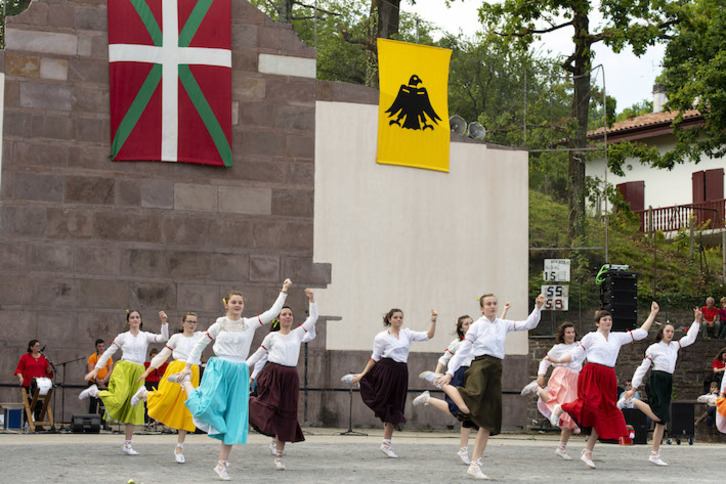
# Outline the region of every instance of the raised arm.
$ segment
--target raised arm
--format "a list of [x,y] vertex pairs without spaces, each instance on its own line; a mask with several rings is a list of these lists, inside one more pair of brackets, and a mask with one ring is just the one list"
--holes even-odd
[[536,328],[540,321],[541,317],[541,309],[544,304],[545,300],[544,296],[541,293],[536,299],[535,303],[535,307],[528,317],[526,321],[522,322],[510,322],[510,330],[517,331],[523,331],[530,330]]
[[703,318],[703,315],[699,308],[694,308],[694,321],[685,336],[679,340],[680,347],[682,348],[690,345],[694,343],[697,338]]
[[257,317],[261,325],[268,324],[274,320],[280,313],[285,302],[287,295],[288,290],[292,283],[290,279],[286,279],[283,284],[281,291],[272,307]]
[[150,342],[157,343],[162,343],[168,341],[169,337],[168,321],[168,317],[164,311],[159,311],[159,315],[161,323],[160,334],[151,334]]
[[433,338],[434,337],[438,315],[437,311],[435,309],[431,309],[431,321],[427,332],[427,336],[429,340]]
[[313,331],[318,318],[318,309],[314,299],[314,292],[308,288],[304,290],[304,291],[308,298],[309,302],[309,313],[308,317],[302,325],[302,326],[306,333]]
[[638,340],[647,337],[647,334],[659,311],[659,305],[654,300],[651,305],[651,310],[649,315],[645,322],[641,326],[639,329],[643,330],[647,333],[641,338],[637,338],[634,334],[634,339]]
[[504,305],[504,308],[502,313],[500,317],[500,319],[506,319],[506,316],[511,306],[511,302],[510,301],[506,301]]
[[[644,378],[647,373],[648,369],[652,366],[652,360],[646,351],[646,355],[642,362],[635,371],[632,380],[632,394],[636,393],[635,392],[642,383]],[[632,395],[629,397],[632,398]]]

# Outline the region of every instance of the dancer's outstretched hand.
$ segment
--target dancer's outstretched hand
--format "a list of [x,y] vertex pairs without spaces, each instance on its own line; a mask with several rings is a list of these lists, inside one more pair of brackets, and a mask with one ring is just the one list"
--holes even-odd
[[439,385],[448,385],[452,379],[452,375],[448,374],[444,374],[436,379],[435,383]]
[[695,309],[694,307],[694,320],[699,323],[702,323],[703,321],[703,314],[700,309],[701,308],[696,307]]
[[537,296],[535,303],[537,308],[541,308],[544,304],[545,302],[545,298],[543,294],[541,294]]
[[281,292],[286,293],[291,285],[292,285],[292,281],[288,278],[283,282],[283,284]]

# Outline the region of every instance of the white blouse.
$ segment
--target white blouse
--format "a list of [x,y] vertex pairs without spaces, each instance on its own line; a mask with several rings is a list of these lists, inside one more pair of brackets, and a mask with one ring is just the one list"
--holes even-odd
[[118,335],[110,346],[101,356],[96,363],[95,368],[100,369],[104,367],[108,359],[120,348],[123,352],[122,361],[128,361],[136,364],[143,365],[146,360],[146,356],[149,344],[154,343],[161,343],[167,341],[169,337],[168,328],[168,323],[161,326],[161,334],[154,334],[149,332],[141,331],[134,337],[130,331]]
[[[309,316],[304,323],[285,335],[278,332],[271,332],[264,339],[261,345],[255,353],[247,359],[247,365],[251,367],[257,363],[262,357],[266,355],[269,361],[280,365],[292,367],[297,366],[299,357],[300,347],[308,332],[314,327],[318,317],[318,311],[316,303],[310,303],[309,308]],[[253,377],[257,375],[253,373]]]
[[[451,359],[462,346],[463,340],[456,338],[448,345],[442,356],[438,359],[438,363],[439,363],[444,367],[448,366],[448,364]],[[470,354],[468,358],[463,361],[462,366],[470,366],[474,358],[474,354]]]
[[248,357],[250,348],[255,331],[260,327],[271,322],[280,312],[287,297],[286,293],[281,292],[272,307],[260,315],[250,318],[244,318],[234,321],[225,316],[217,319],[205,333],[205,337],[200,339],[194,346],[186,362],[191,363],[199,360],[203,351],[210,342],[215,339],[213,350],[217,356],[245,359]]
[[483,316],[473,323],[468,330],[460,348],[449,363],[447,370],[447,374],[453,375],[472,354],[474,358],[483,355],[489,355],[500,359],[504,359],[504,345],[508,331],[524,331],[532,329],[538,325],[541,315],[541,309],[536,307],[525,321],[504,320],[496,317],[493,322]]
[[377,362],[382,358],[390,358],[397,362],[406,363],[410,349],[411,343],[415,341],[428,341],[427,332],[417,331],[413,331],[407,328],[402,328],[399,332],[399,337],[397,338],[391,334],[386,330],[378,333],[374,339],[373,352],[370,358]]
[[647,349],[642,363],[636,370],[632,379],[632,384],[635,389],[641,385],[646,374],[651,365],[653,365],[653,370],[662,371],[672,374],[675,370],[679,350],[694,343],[697,337],[700,327],[700,323],[694,321],[685,336],[677,341],[672,341],[668,344],[661,341],[651,345]]
[[647,338],[648,332],[639,328],[632,331],[622,332],[610,332],[607,339],[598,331],[588,333],[570,352],[572,359],[582,359],[586,354],[588,362],[610,367],[614,367],[621,347],[627,344]]
[[[159,368],[167,359],[171,355],[174,360],[178,360],[186,362],[194,346],[201,338],[205,337],[205,332],[198,331],[188,338],[181,333],[175,333],[169,340],[162,351],[151,360],[150,367]],[[198,360],[190,362],[195,365],[199,365],[202,361]]]
[[[545,375],[549,366],[560,366],[565,367],[575,372],[581,371],[584,359],[584,355],[576,359],[573,357],[571,361],[567,363],[558,363],[556,364],[546,359],[541,360],[538,371],[538,375]],[[562,343],[554,345],[548,352],[547,355],[555,359],[559,359],[577,346],[578,342],[574,342],[571,344],[566,344]]]

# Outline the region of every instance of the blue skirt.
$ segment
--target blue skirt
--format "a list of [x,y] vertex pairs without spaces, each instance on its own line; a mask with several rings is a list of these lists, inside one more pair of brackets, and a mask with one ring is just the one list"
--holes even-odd
[[196,426],[207,432],[210,437],[217,439],[228,445],[246,443],[248,434],[249,386],[249,368],[245,362],[235,362],[213,357],[208,361],[200,386],[189,395],[185,403],[192,415]]
[[[451,386],[458,387],[465,387],[464,374],[469,368],[469,366],[461,366],[454,374],[450,383]],[[457,417],[460,412],[459,408],[449,396],[445,394],[445,400],[448,404],[448,408],[453,417]]]

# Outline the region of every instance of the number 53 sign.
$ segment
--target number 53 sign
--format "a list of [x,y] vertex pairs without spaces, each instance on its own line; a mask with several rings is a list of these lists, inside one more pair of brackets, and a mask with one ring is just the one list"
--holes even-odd
[[541,288],[541,292],[545,298],[545,302],[542,309],[547,310],[551,310],[568,311],[568,292],[569,286],[565,285],[543,285]]

